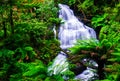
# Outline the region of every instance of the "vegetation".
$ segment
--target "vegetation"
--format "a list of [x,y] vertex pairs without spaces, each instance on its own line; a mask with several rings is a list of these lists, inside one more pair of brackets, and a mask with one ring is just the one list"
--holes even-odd
[[[105,0],[101,1],[89,0],[81,1],[83,0],[77,1],[77,0],[75,1],[80,3],[77,6],[79,10],[80,10],[83,15],[83,21],[87,22],[89,26],[89,23],[92,27],[93,26],[97,33],[99,42],[93,39],[89,40],[79,40],[75,47],[71,48],[72,53],[76,54],[80,54],[84,56],[81,56],[81,58],[86,57],[90,57],[96,60],[99,65],[98,70],[99,78],[103,80],[99,80],[101,81],[119,81],[120,73],[119,75],[120,63],[119,57],[120,58],[119,46],[120,40],[119,36],[120,36],[119,32],[120,26],[119,22],[120,20],[120,16],[118,15],[120,6],[120,1],[115,0],[115,1],[110,0],[112,1]],[[103,65],[104,63],[105,65],[105,66]],[[78,10],[77,12],[79,12]]]
[[[48,65],[50,65],[52,61],[61,49],[59,47],[59,41],[54,38],[54,34],[52,30],[55,25],[57,30],[59,28],[60,20],[57,15],[59,9],[57,8],[58,3],[63,3],[69,5],[75,12],[77,17],[81,19],[81,21],[82,21],[89,26],[93,27],[96,31],[97,33],[98,41],[94,40],[95,39],[87,40],[78,40],[78,41],[74,47],[70,49],[71,51],[70,57],[69,60],[76,61],[85,57],[90,57],[96,60],[100,66],[99,65],[98,72],[101,80],[98,81],[119,81],[120,73],[119,74],[120,66],[120,44],[119,46],[120,40],[120,14],[119,16],[120,10],[120,1],[118,0],[99,0],[101,1],[93,0],[1,0],[0,3],[0,58],[0,81],[64,81],[64,79],[60,76],[62,75],[58,75],[48,76],[47,71]],[[66,72],[65,74],[70,76],[70,77],[69,81],[75,81],[72,79],[74,75],[72,72]],[[77,57],[77,59],[73,59],[73,55]],[[100,71],[104,72],[100,75]]]

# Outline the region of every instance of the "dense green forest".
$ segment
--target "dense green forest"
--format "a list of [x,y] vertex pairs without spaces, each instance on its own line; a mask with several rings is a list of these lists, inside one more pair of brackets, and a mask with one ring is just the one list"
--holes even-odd
[[[0,81],[64,81],[64,80],[61,75],[57,75],[49,76],[47,72],[47,69],[49,65],[51,65],[53,60],[62,49],[58,46],[60,45],[59,40],[55,39],[54,37],[53,26],[56,26],[56,30],[58,30],[61,22],[61,19],[58,18],[58,10],[59,12],[58,4],[60,3],[69,5],[72,10],[74,10],[75,15],[79,18],[82,22],[91,27],[96,31],[99,42],[97,43],[91,40],[89,42],[88,40],[84,41],[78,41],[76,45],[72,48],[70,50],[72,51],[69,54],[70,57],[67,59],[74,62],[84,57],[90,57],[94,59],[99,61],[101,65],[105,64],[105,66],[101,66],[100,71],[104,72],[102,73],[104,74],[100,74],[100,80],[96,80],[99,81],[119,81],[120,79],[120,13],[120,0],[0,0]],[[72,78],[75,76],[73,72],[70,71],[65,73],[65,74],[70,76],[70,79],[67,81],[76,81]],[[72,63],[71,66],[73,65]]]

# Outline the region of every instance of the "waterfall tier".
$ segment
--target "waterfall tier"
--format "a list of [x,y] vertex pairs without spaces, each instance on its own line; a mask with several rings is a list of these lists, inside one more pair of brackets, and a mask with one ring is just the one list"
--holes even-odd
[[61,18],[63,23],[64,24],[61,24],[58,36],[61,44],[60,47],[63,49],[67,49],[74,46],[74,42],[75,44],[78,39],[79,39],[83,40],[92,38],[96,38],[96,34],[94,30],[91,28],[85,25],[81,22],[75,17],[73,12],[67,5],[59,4],[59,9],[60,7],[59,14],[59,18]]

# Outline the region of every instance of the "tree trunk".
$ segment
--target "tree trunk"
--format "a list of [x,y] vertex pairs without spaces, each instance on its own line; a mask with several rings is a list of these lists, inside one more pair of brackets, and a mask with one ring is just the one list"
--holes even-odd
[[13,35],[14,33],[14,28],[13,17],[11,16],[13,16],[12,3],[10,1],[10,19],[11,31]]
[[8,37],[7,36],[7,30],[5,25],[5,21],[2,22],[3,26],[4,34],[4,38]]

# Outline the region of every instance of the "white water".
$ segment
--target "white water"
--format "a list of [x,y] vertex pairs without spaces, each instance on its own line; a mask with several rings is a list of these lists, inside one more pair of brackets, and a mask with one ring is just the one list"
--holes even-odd
[[78,20],[74,15],[73,11],[66,5],[59,4],[60,9],[59,14],[59,18],[60,18],[63,20],[61,21],[65,23],[63,24],[61,24],[59,34],[58,33],[59,39],[61,43],[60,47],[63,49],[66,49],[71,47],[75,45],[73,44],[76,43],[77,39],[81,39],[81,40],[85,39],[96,38],[96,36],[95,31],[91,28],[88,27]]
[[[81,22],[75,17],[73,12],[69,7],[69,6],[61,4],[58,5],[60,9],[59,12],[59,18],[63,19],[62,20],[63,24],[61,24],[58,34],[58,38],[60,41],[60,46],[63,50],[67,50],[68,48],[73,47],[76,42],[78,39],[83,40],[89,39],[91,38],[95,38],[96,40],[96,35],[95,31],[91,28],[85,25]],[[68,65],[70,64],[67,61],[67,57],[65,53],[64,52],[60,52],[56,58],[55,58],[53,63],[52,66],[51,65],[48,69],[49,74],[52,75],[61,74],[69,69]],[[91,77],[95,76],[97,74],[93,72],[94,69],[87,67],[87,69],[80,74],[75,77],[75,79],[82,79],[82,81],[87,81],[91,79]],[[91,61],[93,61],[94,65],[93,66],[99,67],[98,66],[96,62],[92,60],[88,60]],[[54,29],[54,33],[56,32]]]

